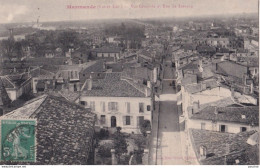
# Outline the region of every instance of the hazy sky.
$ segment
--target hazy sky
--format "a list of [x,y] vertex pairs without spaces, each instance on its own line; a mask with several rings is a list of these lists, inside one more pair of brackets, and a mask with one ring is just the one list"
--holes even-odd
[[[104,19],[109,18],[140,18],[163,17],[169,17],[198,16],[220,14],[247,13],[254,13],[258,12],[258,0],[0,0],[0,23],[25,22],[29,22],[36,21],[37,17],[40,16],[40,21],[49,21],[72,20]],[[80,6],[99,5],[104,6],[110,6],[110,8],[88,9],[67,9],[67,5]],[[156,8],[140,8],[139,5],[143,5]],[[180,8],[178,4],[187,6],[187,8]],[[113,8],[112,4],[120,6],[120,8]],[[167,5],[171,8],[163,8],[163,5]]]

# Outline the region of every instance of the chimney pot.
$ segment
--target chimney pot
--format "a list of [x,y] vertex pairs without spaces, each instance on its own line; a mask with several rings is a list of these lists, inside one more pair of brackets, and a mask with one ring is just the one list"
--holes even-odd
[[215,109],[214,113],[217,114],[218,114],[218,111],[216,106]]
[[148,97],[148,89],[149,88],[145,87],[145,96]]
[[147,87],[150,88],[151,88],[151,81],[148,80],[147,83]]
[[243,119],[246,119],[246,116],[245,115],[241,115],[242,120]]
[[88,90],[92,90],[92,84],[93,80],[92,82],[92,76],[90,74],[90,78],[88,80]]
[[197,102],[193,102],[193,108],[192,109],[194,113],[198,113],[199,111],[199,101]]

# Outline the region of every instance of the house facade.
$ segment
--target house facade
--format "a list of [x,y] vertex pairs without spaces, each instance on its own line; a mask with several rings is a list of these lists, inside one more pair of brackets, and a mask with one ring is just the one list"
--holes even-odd
[[97,121],[96,126],[100,126],[102,128],[110,128],[121,127],[122,131],[130,133],[132,132],[139,133],[139,128],[143,121],[147,120],[151,121],[151,113],[152,109],[151,102],[151,97],[146,98],[124,97],[89,97],[82,95],[79,102],[87,108],[91,108],[92,111],[97,114]]
[[114,131],[116,127],[121,127],[123,132],[132,133],[140,133],[140,126],[144,120],[149,120],[151,124],[151,121],[153,108],[151,95],[148,87],[142,84],[138,84],[126,79],[121,78],[121,73],[105,73],[104,79],[91,80],[92,78],[86,80],[79,100],[81,105],[85,106],[87,108],[91,108],[94,113],[97,114],[97,119],[96,126],[103,128],[107,128]]
[[6,76],[2,76],[1,78],[8,94],[9,98],[13,101],[17,99],[22,96],[22,95],[27,94],[31,91],[32,87],[31,80],[32,78],[26,73],[22,73],[24,74],[12,75]]

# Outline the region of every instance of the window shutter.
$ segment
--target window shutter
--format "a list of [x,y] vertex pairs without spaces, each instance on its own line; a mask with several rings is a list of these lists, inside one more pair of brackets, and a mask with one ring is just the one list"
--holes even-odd
[[140,117],[137,117],[137,126],[139,127],[140,126],[139,121],[140,123],[139,118]]
[[111,111],[111,102],[109,102],[108,105],[108,110]]
[[134,123],[133,120],[133,116],[130,116],[130,124],[132,127]]
[[118,111],[118,104],[119,103],[115,102],[115,110]]
[[123,118],[123,125],[126,125],[126,116],[121,117]]
[[131,111],[130,106],[130,102],[128,102],[127,105],[127,109],[128,111],[126,112],[130,113],[130,109]]
[[100,108],[102,112],[105,112],[105,102],[100,102]]
[[105,109],[105,102],[103,102],[103,112],[107,111]]
[[130,113],[130,103],[128,102],[125,103],[126,113]]

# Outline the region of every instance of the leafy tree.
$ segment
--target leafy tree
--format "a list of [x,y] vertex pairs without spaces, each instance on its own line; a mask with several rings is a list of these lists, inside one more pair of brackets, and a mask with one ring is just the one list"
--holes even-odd
[[146,131],[151,131],[151,125],[149,120],[144,120],[140,127],[140,130],[143,135],[146,136]]
[[99,133],[99,139],[105,139],[109,137],[109,133],[108,130],[102,129],[101,129]]
[[113,147],[115,146],[111,143],[105,143],[101,145],[98,147],[98,152],[101,157],[111,157],[111,149],[115,148]]
[[121,127],[117,127],[117,131],[114,135],[113,139],[114,143],[115,154],[118,161],[118,163],[122,163],[119,161],[121,161],[120,159],[121,155],[126,153],[128,152],[127,149],[128,145],[126,141],[125,137],[121,132]]
[[61,46],[62,49],[64,53],[71,47],[76,45],[77,44],[79,40],[78,39],[77,33],[73,31],[67,31],[60,33],[58,37],[58,42]]
[[8,58],[11,62],[11,60],[12,56],[14,52],[14,43],[16,43],[12,40],[8,40],[10,39],[6,40],[3,40],[1,43],[1,50],[4,55],[4,57]]
[[144,146],[145,148],[146,142],[146,138],[145,137],[141,135],[142,136],[136,136],[134,139],[136,146],[137,144],[138,150],[143,150]]

